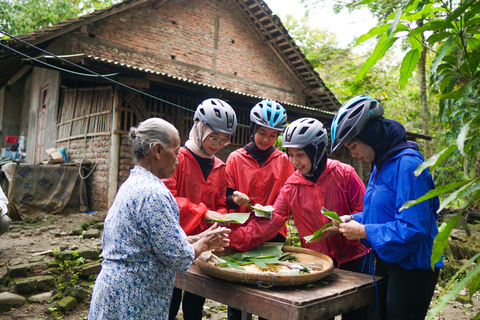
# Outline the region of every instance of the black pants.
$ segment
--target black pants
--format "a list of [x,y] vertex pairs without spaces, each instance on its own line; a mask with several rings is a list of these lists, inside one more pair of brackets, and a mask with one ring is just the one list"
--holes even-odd
[[[201,320],[203,313],[203,306],[206,299],[203,297],[184,291],[182,308],[184,320]],[[169,314],[169,320],[174,320],[178,312],[180,304],[182,301],[182,289],[174,288],[170,305]]]
[[414,320],[424,320],[430,304],[439,275],[439,268],[434,271],[430,270],[418,269],[407,270],[394,263],[389,263],[384,261],[375,254],[376,264],[376,275],[381,276],[387,281],[385,313],[387,320],[401,320],[405,319]]

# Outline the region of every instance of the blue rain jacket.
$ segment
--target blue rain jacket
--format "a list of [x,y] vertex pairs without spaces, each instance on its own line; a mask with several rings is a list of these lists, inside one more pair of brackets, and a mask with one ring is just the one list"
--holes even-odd
[[[428,170],[424,170],[420,176],[416,177],[413,172],[423,161],[422,154],[408,147],[386,161],[377,176],[377,168],[373,167],[364,197],[363,211],[353,215],[355,220],[365,225],[365,229],[368,239],[364,239],[365,243],[370,245],[384,261],[397,264],[406,269],[431,269],[430,259],[432,254],[433,241],[438,232],[436,221],[439,204],[438,197],[422,202],[399,212],[399,208],[408,200],[415,200],[422,196],[430,190],[435,188],[432,178]],[[439,267],[443,266],[443,261],[441,260],[434,266]]]

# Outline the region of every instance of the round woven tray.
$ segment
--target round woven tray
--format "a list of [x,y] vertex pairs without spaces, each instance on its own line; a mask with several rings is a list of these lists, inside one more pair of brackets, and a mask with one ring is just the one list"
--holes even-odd
[[[331,274],[333,270],[333,262],[331,258],[323,254],[310,249],[285,246],[281,249],[285,252],[291,252],[303,263],[315,263],[315,265],[321,266],[322,271],[294,275],[280,274],[268,272],[250,272],[228,268],[224,268],[199,258],[195,260],[195,264],[204,272],[210,275],[224,280],[242,283],[255,284],[255,285],[268,287],[273,286],[289,286],[306,284],[315,282]],[[217,256],[225,256],[220,252],[216,253]],[[230,251],[227,255],[233,254]]]

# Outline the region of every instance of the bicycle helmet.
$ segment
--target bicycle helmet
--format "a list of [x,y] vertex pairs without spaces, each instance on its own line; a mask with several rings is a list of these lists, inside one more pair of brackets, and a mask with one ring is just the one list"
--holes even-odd
[[326,152],[326,146],[328,142],[327,131],[323,124],[318,120],[306,117],[308,118],[301,118],[294,121],[287,127],[283,135],[282,147],[289,148],[303,148],[310,144],[316,148],[316,152],[314,157],[315,161],[312,166],[316,168]]
[[339,110],[332,121],[331,130],[331,137],[332,143],[331,152],[333,152],[343,145],[343,144],[356,136],[362,131],[369,120],[383,117],[384,109],[378,101],[371,97],[363,95],[361,95],[348,100]]
[[[210,98],[205,100],[199,104],[195,112],[193,119],[195,121],[200,121],[201,123],[209,125],[212,130],[223,133],[235,136],[236,129],[237,125],[237,118],[234,110],[229,104],[222,100],[214,98]],[[201,137],[201,134],[198,136]]]
[[258,125],[273,129],[279,131],[284,131],[286,127],[287,123],[287,117],[286,110],[278,103],[272,100],[262,100],[253,107],[250,113],[250,120]]

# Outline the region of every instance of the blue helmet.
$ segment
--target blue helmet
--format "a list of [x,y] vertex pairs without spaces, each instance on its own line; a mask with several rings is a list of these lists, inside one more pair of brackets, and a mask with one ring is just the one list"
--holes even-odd
[[332,141],[331,152],[333,152],[343,145],[346,142],[358,135],[362,131],[369,120],[383,117],[384,109],[378,101],[371,97],[362,95],[353,98],[344,103],[335,116],[332,122],[331,129],[331,139]]
[[253,107],[250,113],[250,120],[257,125],[273,129],[279,131],[284,131],[286,127],[287,123],[287,117],[286,110],[278,103],[272,100],[262,100]]

